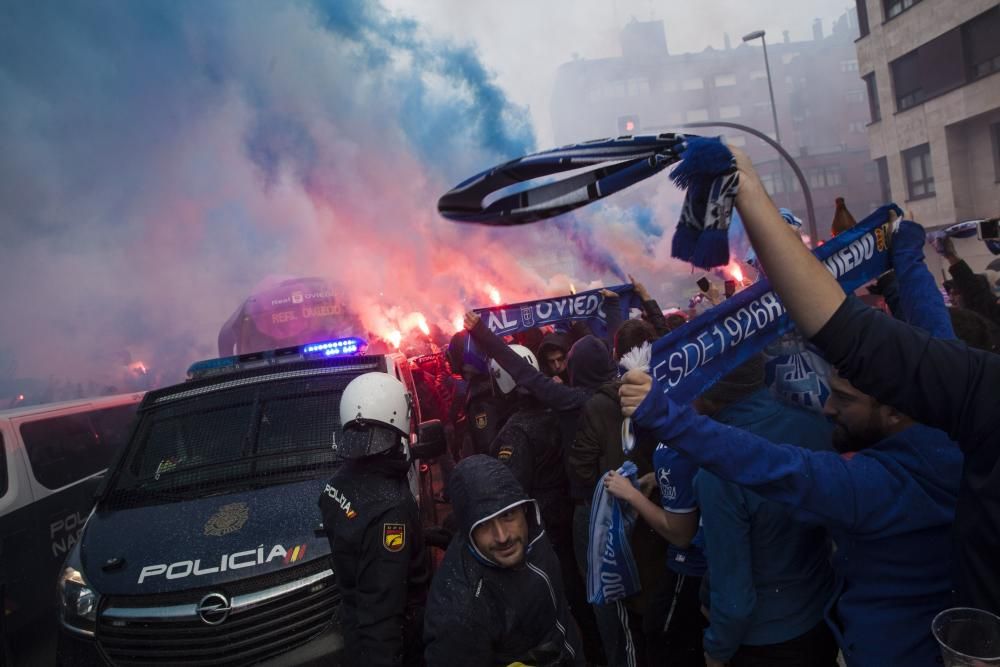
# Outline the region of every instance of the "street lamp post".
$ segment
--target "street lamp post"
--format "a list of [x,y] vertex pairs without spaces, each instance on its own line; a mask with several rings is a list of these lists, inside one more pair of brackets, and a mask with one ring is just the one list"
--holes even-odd
[[762,42],[768,86],[775,136],[776,142],[781,143],[779,126],[778,121],[771,74],[766,45],[765,30],[757,30],[742,37],[743,42],[749,42],[759,38]]

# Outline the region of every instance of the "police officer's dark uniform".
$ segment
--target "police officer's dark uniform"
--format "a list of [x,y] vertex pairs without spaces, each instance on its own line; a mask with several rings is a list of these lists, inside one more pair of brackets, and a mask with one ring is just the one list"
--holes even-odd
[[338,615],[345,643],[343,665],[420,665],[422,649],[420,634],[423,607],[429,582],[429,571],[417,506],[406,479],[409,465],[402,443],[405,430],[409,428],[408,397],[403,384],[385,373],[370,373],[355,379],[345,390],[341,402],[341,421],[345,425],[338,435],[337,454],[346,461],[327,484],[319,500],[324,526],[331,545],[333,564],[342,598]]
[[464,396],[456,398],[461,402],[457,406],[464,415],[461,426],[455,429],[462,439],[462,457],[477,454],[489,454],[491,444],[512,412],[512,404],[494,391],[487,360],[472,342],[468,332],[460,331],[453,336],[448,348],[447,357],[453,373],[461,375],[465,384]]

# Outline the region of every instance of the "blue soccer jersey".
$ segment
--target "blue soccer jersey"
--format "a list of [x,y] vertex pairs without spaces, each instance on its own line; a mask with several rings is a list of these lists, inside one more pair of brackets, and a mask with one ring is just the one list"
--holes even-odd
[[[694,477],[698,470],[697,466],[689,459],[660,442],[654,452],[653,461],[655,473],[661,496],[661,505],[666,511],[677,514],[684,514],[698,511],[694,490]],[[668,549],[668,567],[678,573],[690,576],[704,576],[707,570],[707,562],[703,553],[704,539],[700,526],[690,547],[684,550],[670,545]]]

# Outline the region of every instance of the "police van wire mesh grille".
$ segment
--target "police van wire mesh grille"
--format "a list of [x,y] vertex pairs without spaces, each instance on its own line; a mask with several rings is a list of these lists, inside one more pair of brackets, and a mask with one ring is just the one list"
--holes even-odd
[[132,596],[111,598],[104,603],[98,620],[97,641],[105,657],[111,664],[123,666],[184,664],[189,665],[240,665],[251,664],[288,651],[307,642],[329,627],[339,602],[339,595],[332,575],[315,582],[241,611],[235,611],[219,624],[211,625],[200,619],[125,620],[103,616],[103,612],[109,608],[155,608],[162,605],[197,605],[208,593],[223,593],[227,599],[272,589],[278,585],[296,583],[329,569],[329,558],[322,558],[302,566],[271,575],[244,580],[238,584],[203,588],[168,596]]
[[334,452],[339,434],[339,402],[341,393],[356,373],[289,378],[266,383],[243,385],[185,400],[163,404],[144,411],[134,440],[115,479],[107,501],[112,509],[170,502],[316,478],[327,478],[338,463]]

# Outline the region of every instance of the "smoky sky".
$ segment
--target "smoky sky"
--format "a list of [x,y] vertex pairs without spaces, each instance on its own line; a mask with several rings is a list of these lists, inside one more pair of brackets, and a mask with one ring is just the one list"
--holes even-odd
[[[72,2],[5,2],[0,12],[0,355],[16,364],[7,370],[18,376],[113,382],[125,364],[142,359],[163,382],[178,380],[190,361],[213,356],[218,329],[258,284],[276,276],[323,276],[332,284],[373,332],[404,325],[416,311],[446,329],[464,309],[487,304],[488,286],[497,286],[509,302],[565,291],[566,284],[616,284],[630,271],[661,286],[663,272],[684,273],[667,255],[679,196],[666,179],[643,185],[610,202],[543,225],[498,229],[444,222],[435,211],[437,196],[480,169],[545,147],[538,138],[552,136],[530,94],[511,92],[512,67],[485,56],[497,53],[414,9],[357,0]],[[555,72],[556,61],[537,67]]]

